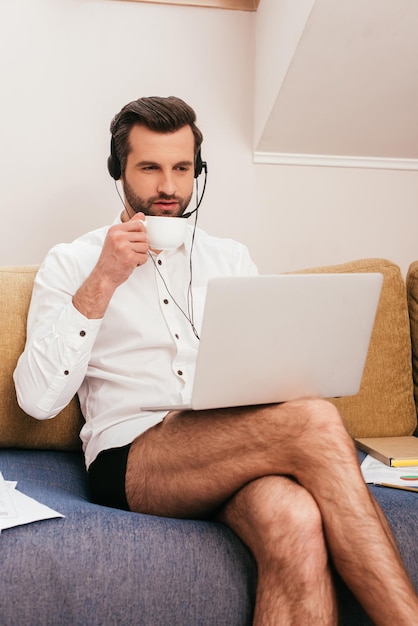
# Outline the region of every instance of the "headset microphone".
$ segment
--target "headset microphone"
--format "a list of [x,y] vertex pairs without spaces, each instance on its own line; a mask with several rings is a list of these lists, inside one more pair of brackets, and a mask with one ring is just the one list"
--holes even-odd
[[[195,209],[180,216],[187,219],[189,217],[198,210],[203,199],[206,187],[207,177],[207,162],[202,160],[201,151],[199,148],[195,159],[194,176],[197,186],[197,180],[203,170],[205,174],[204,186],[203,187],[202,194]],[[116,150],[114,135],[111,136],[110,153],[107,162],[108,171],[112,178],[116,181],[120,179],[122,175],[121,166]]]
[[[201,165],[200,172],[203,170],[205,174],[204,183],[202,193],[200,198],[196,206],[192,211],[185,213],[179,217],[181,217],[186,219],[188,218],[198,210],[200,206],[204,196],[206,187],[207,179],[207,173],[208,171],[207,166],[207,162],[205,161],[201,161]],[[197,176],[196,178],[196,187],[197,185]]]

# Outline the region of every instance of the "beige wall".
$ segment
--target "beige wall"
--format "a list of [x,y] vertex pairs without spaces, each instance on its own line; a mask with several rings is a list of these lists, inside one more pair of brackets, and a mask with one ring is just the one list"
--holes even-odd
[[209,165],[208,191],[200,212],[200,224],[214,234],[236,237],[248,244],[263,273],[348,260],[361,256],[387,256],[405,268],[418,254],[415,235],[418,231],[418,172],[254,165],[252,161],[253,125],[253,80],[255,13],[103,0],[1,0],[0,5],[0,69],[2,80],[2,97],[0,101],[0,208],[0,264],[39,263],[52,244],[69,240],[90,229],[111,221],[121,207],[114,186],[106,171],[110,120],[125,102],[143,95],[179,95],[195,107],[205,138],[203,154]]

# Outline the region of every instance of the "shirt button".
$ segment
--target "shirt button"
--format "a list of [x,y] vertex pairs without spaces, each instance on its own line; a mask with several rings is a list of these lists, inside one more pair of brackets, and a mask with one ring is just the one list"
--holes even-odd
[[177,339],[179,339],[179,335],[177,332],[175,335],[176,340]]
[[86,335],[86,332],[83,330],[80,331],[80,336],[83,337]]
[[182,370],[178,370],[177,372],[179,376],[182,376],[183,374]]
[[67,370],[65,370],[64,373],[64,375],[67,375],[65,376],[69,375],[69,371]]
[[168,304],[169,302],[169,300],[167,299],[165,299],[163,300],[164,304]]
[[162,265],[162,260],[160,259],[158,259],[157,263],[159,264],[157,265]]

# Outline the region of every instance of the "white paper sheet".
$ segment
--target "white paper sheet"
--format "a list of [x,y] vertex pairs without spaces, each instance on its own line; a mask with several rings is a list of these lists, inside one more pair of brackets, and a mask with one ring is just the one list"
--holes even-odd
[[13,519],[17,516],[17,512],[11,496],[11,492],[14,488],[15,484],[8,485],[0,472],[0,525],[3,520]]
[[63,518],[64,515],[38,502],[32,498],[22,493],[15,488],[17,483],[4,480],[0,471],[0,533],[1,530],[37,521],[54,518]]
[[[402,467],[391,467],[379,461],[368,454],[361,465],[361,470],[366,483],[382,484],[382,483],[405,488],[413,487],[418,489],[418,466]],[[412,479],[409,477],[416,477],[416,479]]]

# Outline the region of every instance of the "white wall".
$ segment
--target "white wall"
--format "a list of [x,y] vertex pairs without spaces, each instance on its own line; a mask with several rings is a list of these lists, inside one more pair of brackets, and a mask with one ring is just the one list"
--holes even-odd
[[109,124],[113,115],[127,102],[143,95],[177,95],[187,100],[196,110],[205,138],[203,154],[209,165],[208,191],[200,212],[200,224],[214,234],[236,237],[248,244],[261,270],[268,272],[343,261],[363,256],[387,256],[405,268],[418,254],[416,235],[418,231],[418,173],[254,165],[252,161],[254,32],[256,13],[99,0],[0,0],[0,71],[2,90],[0,102],[0,265],[39,263],[53,243],[70,240],[85,231],[111,221],[121,207],[105,165],[109,147]]
[[295,167],[259,165],[257,169],[257,193],[262,214],[261,222],[269,222],[260,227],[259,240],[264,240],[266,246],[258,250],[258,264],[266,272],[272,265],[280,271],[338,263],[365,257],[386,257],[399,264],[405,274],[411,260],[418,259],[418,171],[309,167]]
[[[215,229],[229,206],[245,206],[244,213],[253,204],[251,151],[253,52],[253,13],[101,0],[0,0],[0,68],[2,96],[0,100],[0,209],[1,213],[0,264],[38,263],[53,243],[69,240],[91,228],[110,222],[122,208],[105,165],[109,151],[109,125],[112,117],[127,102],[143,95],[177,95],[188,101],[197,111],[199,124],[205,136],[203,155],[209,166],[209,184],[201,219]],[[232,214],[226,229],[233,229]]]

